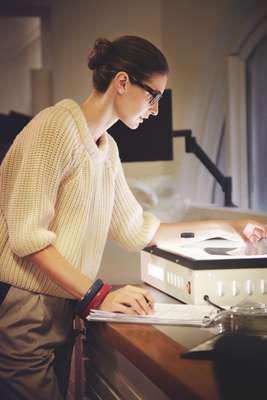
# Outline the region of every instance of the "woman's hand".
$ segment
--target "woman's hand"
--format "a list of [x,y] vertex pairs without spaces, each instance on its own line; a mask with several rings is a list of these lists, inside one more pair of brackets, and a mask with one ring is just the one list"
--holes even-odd
[[181,242],[181,234],[184,232],[190,232],[194,233],[194,238],[186,239],[187,243],[215,238],[219,237],[230,240],[234,240],[241,239],[245,241],[255,242],[257,240],[267,237],[267,225],[265,225],[260,222],[252,220],[243,220],[213,220],[201,221],[183,222],[172,224],[161,223],[154,237],[149,245],[161,246],[166,244],[179,245]]
[[115,312],[119,312],[127,314],[136,315],[153,314],[153,306],[154,302],[152,297],[148,290],[134,286],[128,285],[123,287],[108,294],[100,306],[99,309],[103,311]]
[[234,221],[231,221],[231,225],[233,228],[245,241],[254,242],[263,238],[267,238],[267,225],[265,225],[257,221],[249,220],[238,220]]

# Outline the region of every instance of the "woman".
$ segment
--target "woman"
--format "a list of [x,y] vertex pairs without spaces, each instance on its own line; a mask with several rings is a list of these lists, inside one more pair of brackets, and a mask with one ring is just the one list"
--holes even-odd
[[[132,129],[137,128],[145,119],[158,114],[158,102],[166,86],[168,74],[167,61],[161,52],[149,42],[139,37],[125,36],[111,42],[105,39],[98,39],[89,57],[89,67],[93,72],[93,91],[81,106],[68,98],[40,112],[17,137],[1,165],[0,186],[0,275],[2,299],[0,310],[0,386],[7,399],[63,399],[66,393],[70,350],[72,345],[72,327],[75,308],[79,315],[86,316],[92,307],[131,314],[144,314],[153,312],[153,300],[149,292],[141,288],[129,286],[110,292],[108,285],[99,280],[94,282],[100,263],[105,244],[108,237],[130,251],[138,251],[150,244],[156,244],[165,240],[177,240],[183,231],[193,231],[196,237],[207,233],[241,234],[245,224],[219,221],[179,224],[161,224],[156,217],[143,211],[128,188],[121,165],[116,144],[105,131],[119,119]],[[251,232],[258,237],[265,236],[265,228],[260,224]]]

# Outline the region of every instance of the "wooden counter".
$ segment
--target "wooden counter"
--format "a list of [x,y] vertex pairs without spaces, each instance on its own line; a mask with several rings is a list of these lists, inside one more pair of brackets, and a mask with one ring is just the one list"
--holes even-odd
[[[203,329],[195,328],[157,326],[129,324],[101,323],[89,322],[86,327],[87,335],[83,351],[85,358],[86,395],[88,399],[122,399],[129,400],[133,399],[162,400],[172,399],[187,400],[215,400],[219,398],[217,392],[212,370],[212,364],[207,361],[181,359],[179,355],[188,348],[183,342],[188,338],[196,344],[203,340]],[[152,289],[156,301],[169,302],[177,302],[165,295]],[[208,338],[213,335],[204,331],[204,337]]]

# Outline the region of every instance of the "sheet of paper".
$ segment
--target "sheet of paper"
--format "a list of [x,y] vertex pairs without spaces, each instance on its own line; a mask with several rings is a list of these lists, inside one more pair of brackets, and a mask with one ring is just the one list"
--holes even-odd
[[135,323],[177,325],[200,326],[207,326],[218,313],[218,312],[213,306],[199,305],[169,304],[156,303],[155,306],[154,313],[149,315],[137,315],[135,316],[118,313],[106,312],[98,310],[92,310],[90,314],[87,318],[88,321],[109,321],[116,322]]
[[197,242],[191,241],[186,242],[186,240],[181,244],[178,245],[166,243],[160,246],[163,250],[171,251],[172,253],[196,260],[210,260],[214,259],[218,260],[225,259],[233,259],[256,258],[267,258],[267,239],[262,239],[253,243],[248,243],[223,239],[211,239]]

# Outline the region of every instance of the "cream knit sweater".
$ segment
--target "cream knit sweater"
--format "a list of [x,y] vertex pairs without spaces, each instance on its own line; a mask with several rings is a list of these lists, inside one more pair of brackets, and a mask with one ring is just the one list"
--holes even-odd
[[105,244],[108,236],[129,251],[139,251],[151,241],[159,225],[157,218],[150,214],[144,212],[130,191],[126,182],[115,142],[107,133],[102,135],[97,146],[88,129],[85,118],[78,104],[71,100],[66,99],[40,112],[23,130],[16,138],[0,167],[0,280],[28,290],[60,297],[72,297],[30,262],[26,256],[53,244],[62,255],[76,268],[82,271],[91,279],[95,279],[99,268]]

